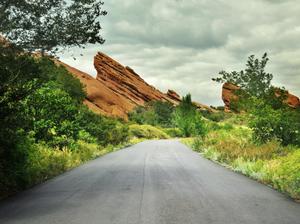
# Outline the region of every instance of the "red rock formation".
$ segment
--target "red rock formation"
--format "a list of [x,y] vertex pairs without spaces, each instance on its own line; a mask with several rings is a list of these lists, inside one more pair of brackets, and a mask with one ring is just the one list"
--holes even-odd
[[167,95],[167,96],[177,102],[180,102],[181,101],[181,97],[178,95],[180,94],[178,94],[173,90],[168,90]]
[[287,91],[283,90],[281,90],[278,88],[277,90],[276,88],[275,95],[278,97],[280,97],[283,93],[286,97],[287,98],[283,101],[287,104],[292,108],[293,108],[297,109],[296,108],[300,107],[300,99],[296,96],[292,94]]
[[240,89],[239,87],[233,84],[229,83],[224,83],[222,89],[222,99],[225,105],[224,109],[226,113],[227,112],[230,112],[230,104],[233,100],[234,101],[238,100],[238,98],[236,94],[235,95],[235,91]]
[[136,105],[142,105],[146,102],[153,100],[169,101],[174,104],[177,103],[165,94],[156,89],[152,86],[147,83],[132,69],[128,67],[123,66],[111,58],[104,54],[99,52],[95,57],[94,61],[94,65],[97,71],[97,80],[101,82],[106,84],[107,87],[111,89],[118,94],[126,98],[130,102]]
[[[139,105],[143,105],[147,102],[154,100],[166,101],[176,105],[181,101],[180,96],[175,91],[169,90],[166,95],[144,81],[134,70],[129,67],[125,67],[105,54],[99,52],[94,59],[94,65],[97,71],[97,75],[96,79],[89,75],[64,63],[58,61],[57,63],[64,65],[69,72],[79,79],[86,86],[87,98],[84,102],[92,111],[102,114],[127,119],[127,113],[131,111],[135,107]],[[213,111],[210,107],[200,104],[196,104],[198,108]]]
[[[238,97],[235,92],[237,90],[241,88],[231,83],[224,83],[222,89],[222,99],[225,105],[225,110],[226,112],[230,112],[230,103],[233,101],[237,101],[238,99]],[[293,108],[297,108],[300,107],[300,101],[298,97],[286,91],[287,95],[287,99],[285,101],[289,106]],[[276,96],[280,96],[280,92],[276,93]]]
[[286,103],[287,101],[287,104],[291,107],[296,108],[300,107],[300,99],[296,96],[290,93],[288,93],[288,97]]

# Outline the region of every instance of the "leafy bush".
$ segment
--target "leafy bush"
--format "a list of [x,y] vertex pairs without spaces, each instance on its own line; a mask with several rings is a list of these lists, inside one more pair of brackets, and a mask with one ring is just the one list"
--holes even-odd
[[81,103],[86,96],[86,93],[83,85],[78,78],[75,77],[66,70],[66,68],[60,65],[56,65],[53,61],[48,58],[44,57],[41,57],[36,59],[36,63],[39,69],[39,78],[43,83],[51,81],[55,82],[59,89],[63,90],[71,96],[71,98],[80,103]]
[[139,124],[149,124],[153,126],[171,127],[172,125],[172,113],[174,109],[173,105],[172,104],[168,102],[158,101],[152,101],[143,106],[137,106],[133,111],[128,114],[129,118],[129,120],[135,122]]
[[217,112],[201,111],[202,116],[212,121],[219,122],[225,120],[227,116],[226,116],[225,112],[221,111]]
[[195,106],[192,102],[190,93],[187,96],[183,97],[181,102],[176,108],[173,114],[173,121],[176,127],[179,128],[185,137],[196,136],[205,136],[207,132],[207,128],[205,123],[200,114],[197,110]]
[[168,135],[171,137],[183,137],[183,135],[180,129],[176,128],[164,128],[163,131]]
[[152,107],[154,111],[155,117],[156,125],[159,125],[163,127],[170,127],[172,124],[172,115],[174,108],[174,107],[171,103],[167,102],[159,101],[153,101],[149,103],[150,107]]
[[75,115],[77,114],[77,106],[74,102],[72,98],[64,91],[58,88],[54,82],[49,82],[44,85],[40,88],[36,90],[30,95],[23,100],[24,113],[27,118],[27,120],[31,121],[31,126],[34,133],[35,133],[34,138],[38,141],[42,140],[54,146],[58,146],[61,148],[65,146],[70,145],[73,139],[76,139],[76,135],[80,129],[74,122]]
[[95,149],[95,143],[107,146],[105,152],[111,150],[114,146],[127,141],[129,134],[127,125],[119,121],[94,114],[81,104],[85,96],[85,92],[82,84],[62,67],[57,65],[47,57],[33,57],[25,53],[5,48],[0,43],[0,180],[0,194],[5,194],[20,190],[36,182],[41,181],[77,165],[86,160],[94,157],[95,153],[99,155],[105,153]]
[[166,139],[171,137],[168,135],[163,131],[158,128],[155,127],[150,125],[138,125],[134,124],[129,126],[129,131],[131,136],[133,137],[149,139]]
[[129,133],[127,125],[123,124],[123,123],[115,119],[109,118],[103,117],[105,116],[100,116],[92,112],[85,106],[81,106],[77,115],[76,116],[75,120],[81,130],[83,130],[88,133],[94,138],[96,139],[97,143],[105,146],[111,144],[116,145],[127,141],[128,139]]
[[136,106],[134,110],[128,113],[128,116],[129,120],[134,122],[138,124],[153,123],[154,119],[154,114],[152,110],[151,111],[147,111],[146,107],[142,106]]
[[[8,193],[13,193],[25,188],[27,185],[27,175],[26,170],[28,158],[30,151],[32,147],[32,143],[30,139],[26,135],[24,131],[20,131],[13,136],[18,136],[12,143],[13,144],[0,145],[0,188],[0,199]],[[8,146],[10,145],[13,147],[6,149],[8,148],[4,148]],[[10,140],[9,136],[6,137]]]
[[[64,99],[68,98],[68,94],[72,92],[77,92],[81,97],[77,99],[75,95],[70,95],[79,102],[84,94],[82,86],[78,85],[79,81],[73,77],[65,70],[58,68],[50,59],[33,57],[23,52],[10,47],[3,47],[0,43],[0,156],[0,167],[3,167],[4,172],[9,173],[10,170],[25,170],[19,167],[23,167],[26,161],[28,148],[24,147],[20,147],[20,142],[25,142],[27,138],[26,133],[30,133],[34,130],[46,131],[46,129],[50,132],[54,130],[47,128],[42,128],[49,123],[52,127],[54,125],[49,119],[36,121],[29,116],[29,109],[24,101],[28,101],[31,95],[31,108],[35,105],[36,113],[41,113],[31,94],[38,94],[38,90],[49,81],[55,82],[57,86],[56,90],[64,85],[56,79],[60,76],[70,77],[76,85],[70,85],[69,89],[67,94],[65,94],[63,88],[58,94],[58,90],[55,94],[64,95]],[[52,116],[53,111],[56,112],[54,108],[48,108],[48,112],[47,116]],[[34,132],[38,139],[46,137],[41,134]],[[15,179],[20,180],[19,176],[16,171]],[[61,105],[61,109],[68,107],[65,105]],[[39,105],[43,99],[39,98]],[[65,128],[70,125],[64,123]],[[69,85],[66,81],[64,86]],[[59,100],[59,96],[57,95],[56,99]]]
[[291,109],[278,109],[276,110],[271,107],[272,106],[264,105],[260,107],[253,111],[253,118],[250,124],[254,132],[254,139],[260,142],[264,143],[269,141],[275,138],[282,142],[283,145],[293,144],[296,145],[300,145],[300,113],[296,111],[292,111]]

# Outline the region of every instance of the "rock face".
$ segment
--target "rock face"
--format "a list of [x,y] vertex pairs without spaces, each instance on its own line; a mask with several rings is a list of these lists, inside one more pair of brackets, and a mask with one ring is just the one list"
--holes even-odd
[[230,83],[224,83],[222,89],[222,99],[225,105],[224,108],[225,112],[230,112],[230,105],[232,101],[234,101],[238,100],[238,96],[234,93],[241,88],[239,88],[239,87]]
[[[173,105],[177,105],[181,100],[179,95],[175,91],[170,90],[165,94],[155,88],[144,81],[132,68],[124,66],[108,56],[99,52],[94,58],[94,65],[97,71],[97,75],[96,79],[89,75],[61,62],[57,63],[64,65],[69,72],[79,79],[86,86],[87,96],[86,100],[83,102],[93,111],[102,114],[127,119],[127,113],[139,105],[143,105],[147,102],[154,100],[164,101],[172,103]],[[197,104],[198,109],[213,110],[209,107],[201,104]]]
[[287,101],[288,105],[294,108],[299,108],[300,106],[300,99],[296,96],[290,93],[288,95]]
[[176,102],[180,102],[181,100],[180,96],[173,90],[168,90],[167,92],[167,96],[172,99],[176,101]]
[[125,67],[111,58],[106,55],[102,53],[98,53],[94,59],[94,65],[97,71],[97,75],[96,79],[100,82],[103,83],[117,94],[127,99],[127,101],[134,105],[142,105],[146,102],[153,100],[168,101],[174,104],[178,102],[172,99],[165,94],[156,89],[152,86],[145,82],[134,70],[129,67]]
[[[296,96],[292,94],[287,91],[284,91],[284,94],[286,94],[286,98],[287,97],[284,102],[292,108],[296,109],[296,108],[300,107],[300,99]],[[281,91],[280,90],[277,92],[275,92],[276,96],[279,97],[283,94],[279,92]]]
[[[232,101],[237,101],[238,99],[238,97],[235,92],[241,88],[231,83],[224,83],[222,89],[222,99],[225,105],[225,112],[230,112],[230,105]],[[285,101],[289,106],[293,108],[297,108],[300,107],[300,99],[296,96],[292,94],[287,91],[286,94],[287,94],[287,98]],[[281,94],[275,94],[278,96]]]

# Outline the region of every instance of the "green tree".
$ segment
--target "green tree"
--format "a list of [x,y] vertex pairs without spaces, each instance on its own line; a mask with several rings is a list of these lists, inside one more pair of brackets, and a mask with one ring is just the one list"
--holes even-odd
[[58,85],[54,82],[50,82],[43,85],[43,86],[27,97],[22,102],[27,119],[31,121],[31,127],[34,132],[34,136],[37,141],[42,140],[56,146],[62,147],[70,144],[70,142],[77,138],[78,131],[80,130],[78,126],[75,122],[75,118],[78,111],[77,106],[75,102],[70,96],[70,95],[58,87]]
[[196,136],[205,136],[206,132],[206,128],[203,120],[200,114],[197,110],[196,106],[192,103],[191,95],[189,94],[188,94],[184,97],[183,97],[181,102],[176,108],[173,114],[173,121],[176,127],[178,127],[181,131],[185,137],[189,137],[193,135]]
[[99,19],[100,16],[104,16],[108,13],[102,9],[103,2],[100,0],[33,0],[2,0],[0,3],[0,33],[6,38],[20,47],[29,51],[54,52],[58,50],[57,47],[79,46],[80,47],[88,43],[104,43],[104,40],[100,34],[101,27]]
[[174,106],[169,102],[157,101],[151,102],[152,106],[153,105],[154,112],[156,116],[156,120],[159,125],[166,127],[170,127],[172,124],[172,115],[174,108]]
[[242,93],[252,96],[259,97],[257,98],[263,97],[268,93],[271,87],[271,82],[273,75],[265,71],[266,66],[269,59],[266,52],[259,61],[253,54],[249,57],[246,65],[246,69],[239,72],[235,71],[231,72],[222,71],[218,74],[221,76],[217,78],[213,78],[214,81],[222,83],[228,82],[236,85],[241,87]]
[[53,81],[57,83],[58,87],[66,92],[75,100],[80,103],[83,101],[86,96],[86,93],[84,89],[84,85],[80,82],[80,80],[67,71],[66,68],[60,65],[55,64],[52,60],[46,57],[36,58],[37,65],[39,69],[39,78],[42,82],[46,82]]
[[252,111],[252,118],[250,122],[250,127],[252,128],[253,132],[254,139],[258,142],[264,143],[275,139],[279,140],[283,145],[287,145],[291,144],[300,146],[300,111],[296,110],[292,110],[289,108],[285,108],[275,109],[261,101]]

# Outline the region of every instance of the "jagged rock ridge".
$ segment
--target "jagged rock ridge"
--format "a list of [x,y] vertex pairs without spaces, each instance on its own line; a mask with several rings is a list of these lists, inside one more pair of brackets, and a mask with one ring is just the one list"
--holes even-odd
[[[165,94],[150,85],[141,78],[132,68],[124,66],[108,56],[99,52],[94,58],[94,66],[97,71],[97,75],[96,79],[89,75],[64,63],[60,62],[59,63],[65,66],[67,70],[80,80],[86,87],[87,97],[84,103],[94,112],[110,116],[119,117],[125,119],[127,118],[127,113],[134,109],[137,105],[144,105],[145,103],[153,100],[166,101],[176,105],[181,101],[180,96],[175,91],[170,90]],[[212,110],[210,107],[197,103],[196,104],[199,109]]]

